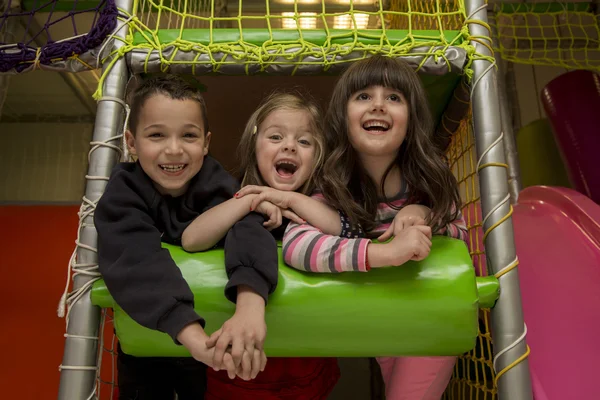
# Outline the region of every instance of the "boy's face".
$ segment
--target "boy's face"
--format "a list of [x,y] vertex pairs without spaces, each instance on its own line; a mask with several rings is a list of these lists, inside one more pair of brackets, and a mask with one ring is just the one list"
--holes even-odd
[[132,154],[136,155],[145,173],[151,178],[159,192],[164,195],[179,196],[185,193],[190,180],[199,172],[203,164],[204,157],[208,152],[211,132],[204,132],[204,121],[200,105],[194,100],[175,100],[159,93],[147,99],[140,111],[135,136],[130,131],[126,131],[126,140]]

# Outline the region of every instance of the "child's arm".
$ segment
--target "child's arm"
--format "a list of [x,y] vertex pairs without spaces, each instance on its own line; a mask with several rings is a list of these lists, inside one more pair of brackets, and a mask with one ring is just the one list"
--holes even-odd
[[265,186],[256,186],[250,185],[244,187],[236,194],[236,198],[240,199],[244,199],[250,195],[256,195],[252,202],[253,206],[263,201],[267,201],[284,209],[290,209],[301,218],[310,224],[319,229],[324,233],[336,236],[341,233],[340,215],[336,210],[328,205],[322,195],[316,194],[311,197],[292,191],[281,191]]
[[366,272],[372,268],[378,268],[402,265],[410,260],[418,261],[424,259],[429,253],[431,246],[431,229],[427,226],[414,226],[404,230],[390,242],[384,244],[372,243],[370,239],[358,238],[345,238],[323,234],[316,228],[308,224],[299,225],[290,222],[283,238],[283,255],[285,263],[297,269],[311,272],[324,273],[353,272]]
[[189,252],[194,252],[203,251],[211,248],[217,244],[227,233],[232,226],[250,212],[251,197],[242,202],[238,202],[233,198],[217,205],[202,213],[185,229],[182,235],[182,247]]
[[195,323],[200,327],[204,325],[204,321],[194,310],[194,296],[168,251],[161,246],[161,234],[150,215],[150,211],[142,198],[138,194],[142,189],[135,186],[141,184],[122,170],[116,170],[94,212],[94,221],[98,234],[98,247],[99,269],[111,294],[117,303],[137,322],[145,327],[167,333],[177,343],[177,336],[185,326]]
[[[428,207],[415,204],[411,204],[401,209],[385,232],[377,238],[381,241],[387,240],[392,236],[398,235],[402,230],[414,225],[425,225],[431,211]],[[432,233],[435,235],[443,235],[448,236],[466,241],[468,234],[467,227],[460,211],[456,219]]]
[[459,211],[456,219],[445,226],[438,230],[435,234],[444,235],[458,239],[468,242],[468,229],[464,219],[462,213]]
[[260,327],[264,327],[264,309],[268,300],[268,296],[276,289],[278,278],[278,257],[276,240],[263,226],[263,217],[255,213],[251,213],[235,224],[227,235],[225,242],[225,261],[226,271],[229,279],[225,289],[225,294],[228,299],[236,304],[236,315],[224,325],[222,332],[227,330],[230,334],[219,342],[220,349],[225,348],[231,344],[232,348],[236,348],[236,362],[239,362],[239,349],[244,349],[250,356],[254,355],[252,363],[254,372],[254,366],[260,359],[256,361],[256,355],[261,356],[265,336]]
[[265,300],[248,286],[240,285],[237,289],[237,300],[235,314],[218,330],[213,333],[207,343],[208,348],[214,347],[214,353],[212,363],[218,371],[223,359],[231,342],[231,355],[233,359],[234,365],[246,364],[241,377],[246,380],[254,379],[260,371],[264,371],[267,359],[262,346],[266,336],[265,311]]
[[197,252],[206,250],[215,246],[227,233],[233,225],[253,210],[265,216],[268,220],[263,223],[264,226],[270,229],[280,226],[282,222],[282,215],[298,222],[302,221],[293,213],[288,210],[282,210],[267,201],[260,202],[255,206],[250,205],[257,195],[251,195],[239,200],[233,198],[226,201],[213,207],[199,215],[185,230],[182,235],[182,247],[189,252]]

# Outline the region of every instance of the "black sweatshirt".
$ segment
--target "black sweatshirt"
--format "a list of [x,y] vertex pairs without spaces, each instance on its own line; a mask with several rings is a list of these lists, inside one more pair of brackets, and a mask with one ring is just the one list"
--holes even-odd
[[[187,283],[167,250],[161,247],[161,241],[175,245],[181,245],[181,236],[188,225],[201,213],[231,198],[239,188],[238,182],[213,158],[206,156],[201,170],[191,181],[185,194],[176,198],[161,195],[155,188],[153,182],[138,163],[121,163],[116,166],[95,211],[94,220],[98,235],[99,269],[110,293],[122,309],[137,322],[145,327],[167,333],[177,343],[176,336],[188,324],[199,321],[204,327],[205,321],[194,310],[194,297]],[[268,295],[274,291],[277,284],[277,251],[275,239],[262,225],[265,220],[261,214],[251,213],[234,225],[227,235],[225,242],[225,266],[229,281],[225,289],[225,296],[234,303],[237,295],[237,286],[242,284],[251,287],[267,301]]]

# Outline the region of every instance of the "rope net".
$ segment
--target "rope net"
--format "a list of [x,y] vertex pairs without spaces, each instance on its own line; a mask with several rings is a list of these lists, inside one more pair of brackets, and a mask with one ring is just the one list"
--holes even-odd
[[[332,66],[361,59],[373,53],[384,54],[396,57],[406,55],[418,58],[415,62],[418,69],[431,58],[442,72],[460,72],[464,65],[464,59],[453,69],[445,51],[451,47],[464,49],[463,54],[471,50],[467,41],[468,31],[460,22],[466,18],[463,0],[451,0],[427,2],[419,0],[403,0],[404,9],[393,9],[387,0],[342,0],[335,2],[320,0],[301,2],[290,0],[273,1],[267,0],[244,4],[240,1],[227,3],[223,0],[204,1],[154,0],[136,0],[133,14],[120,17],[121,24],[128,23],[130,30],[123,46],[117,52],[120,56],[129,53],[129,64],[133,72],[190,72],[194,74],[214,73],[251,74],[266,72],[293,74],[298,72],[311,73],[329,70]],[[414,25],[428,20],[427,29]],[[105,61],[115,54],[103,54]],[[383,22],[387,20],[395,22],[391,25]]]
[[437,2],[429,1],[391,0],[390,10],[394,11],[385,17],[386,22],[393,29],[409,29],[412,27],[422,30],[436,30],[441,28],[443,30],[459,30],[463,28],[465,17],[463,4],[463,0],[442,0]]
[[117,11],[113,0],[101,0],[94,2],[79,0],[66,1],[50,0],[6,0],[6,6],[3,10],[0,6],[0,32],[6,31],[11,33],[0,37],[0,73],[21,73],[41,68],[45,69],[78,71],[96,68],[95,57],[84,57],[86,53],[100,45],[116,26]]
[[[462,212],[468,228],[468,247],[478,276],[488,276],[483,241],[483,230],[478,177],[477,176],[477,158],[470,109],[466,116],[459,122],[458,129],[454,132],[446,154],[454,175],[457,179],[463,204]],[[451,380],[444,396],[444,400],[462,400],[467,399],[492,400],[497,398],[497,389],[494,381],[495,375],[492,362],[492,339],[490,325],[490,309],[480,310],[479,323],[479,331],[474,349],[458,358]],[[464,92],[468,93],[468,88],[462,83]],[[455,101],[464,101],[455,97]]]
[[600,16],[591,2],[581,2],[575,3],[556,2],[552,3],[509,3],[496,6],[496,26],[498,34],[498,50],[505,60],[517,63],[562,67],[569,69],[583,69],[600,71]]

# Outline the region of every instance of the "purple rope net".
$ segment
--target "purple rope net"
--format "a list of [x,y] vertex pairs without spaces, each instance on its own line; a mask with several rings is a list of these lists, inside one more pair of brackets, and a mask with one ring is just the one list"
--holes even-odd
[[[39,65],[49,66],[58,61],[62,61],[74,56],[78,56],[101,45],[103,41],[116,27],[118,11],[113,0],[100,0],[96,2],[83,0],[74,0],[69,2],[58,0],[37,0],[29,2],[31,9],[25,10],[10,7],[14,0],[8,0],[8,5],[0,16],[0,32],[5,32],[0,38],[0,74],[13,70],[19,73],[31,67],[39,53]],[[58,36],[57,32],[68,32],[67,39]],[[12,43],[3,43],[3,39],[12,41]],[[65,10],[65,3],[69,4],[69,10]],[[20,28],[15,29],[15,25],[19,24]],[[12,19],[15,23],[8,25]],[[57,2],[62,4],[57,8]],[[15,34],[23,37],[14,37]]]

